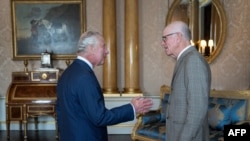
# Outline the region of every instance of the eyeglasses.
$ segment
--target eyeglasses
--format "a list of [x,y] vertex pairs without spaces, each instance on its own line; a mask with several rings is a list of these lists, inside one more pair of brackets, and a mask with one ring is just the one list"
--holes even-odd
[[179,32],[175,32],[173,33],[172,33],[162,36],[162,41],[165,42],[167,41],[167,37],[178,33]]

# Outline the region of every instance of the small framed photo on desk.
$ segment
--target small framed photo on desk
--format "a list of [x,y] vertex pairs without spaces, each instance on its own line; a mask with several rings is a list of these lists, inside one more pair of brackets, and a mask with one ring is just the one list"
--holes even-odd
[[42,52],[41,55],[41,67],[44,68],[51,68],[52,67],[51,58],[51,54],[50,53],[46,51],[47,52]]

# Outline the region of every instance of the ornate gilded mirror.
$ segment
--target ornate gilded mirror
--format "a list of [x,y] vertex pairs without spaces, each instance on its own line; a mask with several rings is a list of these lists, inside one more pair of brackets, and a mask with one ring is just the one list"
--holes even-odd
[[191,31],[193,44],[197,47],[197,49],[206,59],[210,63],[217,57],[223,48],[226,35],[226,18],[224,10],[222,5],[219,0],[175,0],[172,4],[168,12],[166,20],[166,25],[174,21],[180,20],[186,22],[189,26]]

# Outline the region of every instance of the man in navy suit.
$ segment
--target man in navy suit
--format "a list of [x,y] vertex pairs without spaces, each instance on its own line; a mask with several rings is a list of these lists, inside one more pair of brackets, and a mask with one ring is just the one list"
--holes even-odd
[[60,78],[59,77],[57,88],[57,103],[56,108],[60,141],[108,141],[107,129],[107,125],[112,125],[124,122],[133,120],[138,113],[144,113],[149,111],[153,104],[152,100],[148,98],[144,98],[138,97],[132,99],[130,103],[117,107],[110,109],[106,109],[105,105],[103,93],[98,81],[94,73],[93,68],[96,66],[102,65],[106,56],[109,52],[106,47],[104,39],[100,33],[90,31],[83,34],[80,38],[78,45],[77,59],[65,70]]
[[166,116],[166,137],[167,141],[208,141],[209,139],[208,117],[207,115],[209,94],[210,94],[211,76],[210,66],[202,55],[197,51],[195,47],[190,44],[191,36],[190,30],[187,25],[183,22],[179,21],[175,21],[170,24],[164,29],[162,39],[162,46],[166,54],[167,55],[172,57],[177,60],[174,71],[171,84],[171,93],[167,107]]

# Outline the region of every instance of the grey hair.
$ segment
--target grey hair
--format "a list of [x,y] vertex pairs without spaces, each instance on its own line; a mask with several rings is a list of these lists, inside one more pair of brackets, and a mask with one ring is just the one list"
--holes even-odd
[[85,50],[88,46],[92,46],[95,47],[95,46],[98,41],[97,37],[99,36],[103,36],[98,32],[90,31],[86,31],[88,32],[83,33],[80,38],[78,42],[78,48],[77,52],[79,53],[81,52],[85,52]]
[[188,26],[186,26],[188,25],[184,23],[182,24],[181,25],[181,31],[183,35],[184,38],[188,40],[191,40],[191,32]]

